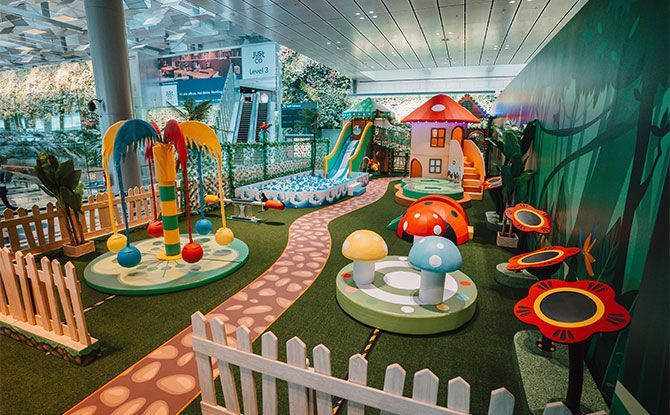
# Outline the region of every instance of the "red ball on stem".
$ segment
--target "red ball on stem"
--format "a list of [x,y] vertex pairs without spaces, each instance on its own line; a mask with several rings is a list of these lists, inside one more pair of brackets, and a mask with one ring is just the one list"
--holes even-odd
[[194,242],[189,242],[183,247],[181,255],[183,260],[188,263],[195,263],[201,260],[203,256],[203,249],[198,243]]
[[152,237],[155,238],[163,236],[163,226],[162,221],[153,221],[148,225],[147,230],[148,234]]

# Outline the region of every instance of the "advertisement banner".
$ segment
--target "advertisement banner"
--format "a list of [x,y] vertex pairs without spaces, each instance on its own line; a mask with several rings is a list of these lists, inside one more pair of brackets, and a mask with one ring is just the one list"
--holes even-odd
[[242,49],[242,57],[243,79],[274,78],[277,70],[276,63],[276,45],[273,43],[266,43],[262,44],[244,46]]
[[208,51],[200,51],[160,58],[157,61],[163,106],[180,105],[185,98],[192,98],[199,102],[207,100],[219,102],[229,69],[232,67],[232,73],[240,80],[242,76],[242,52],[240,48]]
[[304,112],[306,108],[317,112],[317,104],[314,102],[308,101],[310,102],[282,104],[281,121],[282,128],[296,130],[296,124],[303,123],[305,119]]

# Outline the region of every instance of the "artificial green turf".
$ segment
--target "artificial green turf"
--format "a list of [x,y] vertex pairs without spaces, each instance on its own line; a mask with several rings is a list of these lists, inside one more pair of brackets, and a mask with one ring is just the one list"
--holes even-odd
[[[103,356],[86,367],[81,367],[57,358],[45,356],[42,352],[0,335],[0,414],[55,414],[63,412],[189,325],[191,314],[199,310],[207,312],[234,294],[263,272],[275,261],[286,245],[289,225],[298,217],[313,209],[288,210],[282,211],[270,210],[259,215],[266,219],[265,223],[251,223],[228,220],[228,226],[234,231],[236,236],[248,244],[251,250],[248,263],[232,275],[214,283],[191,290],[163,295],[134,297],[119,296],[86,314],[91,335],[100,340]],[[97,256],[107,251],[104,238],[96,242],[96,252],[73,261],[81,281],[83,305],[90,305],[108,296],[88,287],[83,281],[83,271],[87,263]],[[149,237],[144,229],[131,234],[132,240],[140,240]],[[64,263],[69,260],[56,253],[48,256]],[[214,214],[210,217],[216,230],[220,225],[220,220]],[[185,221],[181,221],[181,230],[185,231]]]
[[[118,297],[87,314],[91,334],[101,340],[104,356],[83,368],[53,357],[45,357],[41,352],[4,337],[0,337],[0,412],[15,414],[50,414],[64,411],[187,326],[192,313],[198,310],[207,312],[252,281],[273,263],[285,246],[288,228],[292,221],[313,209],[296,209],[279,212],[271,210],[262,214],[268,221],[264,225],[230,221],[229,225],[251,248],[249,263],[232,276],[204,287],[171,294],[141,297]],[[478,312],[470,323],[455,332],[433,336],[405,336],[383,333],[369,357],[369,384],[382,387],[385,366],[398,362],[408,371],[405,394],[411,394],[411,375],[427,366],[441,379],[439,403],[446,404],[446,380],[459,375],[471,384],[471,413],[486,413],[490,390],[504,386],[517,397],[516,412],[526,412],[514,361],[513,334],[525,327],[513,317],[512,307],[525,291],[503,287],[494,282],[495,265],[509,257],[511,253],[495,246],[495,234],[485,229],[484,211],[493,209],[490,200],[474,202],[467,212],[475,229],[475,239],[461,247],[464,265],[462,270],[476,283],[479,291]],[[371,329],[350,318],[339,307],[335,299],[335,275],[348,261],[340,253],[339,248],[348,234],[357,229],[366,228],[380,233],[388,243],[390,255],[406,255],[411,245],[384,228],[388,222],[405,211],[393,199],[393,182],[384,198],[376,203],[333,221],[330,226],[333,250],[324,271],[305,294],[270,327],[282,343],[294,336],[301,337],[310,349],[321,342],[331,349],[334,375],[345,377],[348,358],[364,346]],[[105,251],[104,240],[96,243],[97,252],[74,262],[81,278],[86,262]],[[82,281],[83,304],[89,305],[107,296],[89,289]],[[198,398],[183,413],[199,413]],[[146,232],[138,231],[132,235],[133,240],[147,238]],[[282,398],[280,413],[287,413],[286,401]],[[253,347],[258,351],[261,342],[256,342]],[[284,350],[280,347],[280,357],[285,358]]]
[[[386,365],[400,363],[407,372],[404,395],[411,396],[411,380],[414,372],[429,367],[441,380],[438,403],[446,406],[446,384],[449,379],[460,376],[471,384],[471,413],[487,413],[490,391],[505,386],[516,398],[516,413],[526,413],[527,409],[520,384],[514,356],[513,336],[517,331],[527,328],[514,318],[512,309],[515,303],[524,296],[525,291],[501,286],[493,280],[497,263],[507,260],[512,253],[495,245],[495,233],[486,229],[484,212],[494,207],[489,198],[481,202],[475,201],[467,211],[471,224],[475,226],[475,239],[460,247],[463,258],[463,271],[474,281],[478,289],[478,311],[469,323],[453,332],[430,336],[409,336],[383,333],[369,356],[368,383],[381,389]],[[303,296],[298,299],[270,328],[280,340],[280,359],[285,361],[285,349],[281,345],[294,336],[300,337],[307,345],[309,357],[313,347],[321,343],[331,350],[332,374],[345,379],[349,357],[362,349],[372,329],[359,323],[340,310],[335,298],[335,275],[349,261],[340,254],[340,247],[347,236],[356,229],[371,229],[382,235],[388,244],[390,255],[406,255],[411,245],[385,228],[389,221],[403,213],[405,208],[394,203],[393,182],[382,200],[335,220],[329,226],[334,248],[324,270]],[[288,413],[285,386],[280,391],[280,414]],[[199,397],[182,413],[199,414]],[[260,353],[260,340],[254,343],[255,352]]]

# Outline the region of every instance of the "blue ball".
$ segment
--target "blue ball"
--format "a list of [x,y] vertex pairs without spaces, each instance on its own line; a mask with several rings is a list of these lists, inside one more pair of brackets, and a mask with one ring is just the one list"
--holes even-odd
[[213,228],[212,222],[207,219],[204,218],[200,218],[196,223],[195,228],[197,233],[201,235],[206,235],[211,233]]
[[136,247],[132,246],[126,246],[119,251],[117,255],[117,260],[119,264],[123,267],[127,268],[131,268],[137,266],[141,261],[141,253]]

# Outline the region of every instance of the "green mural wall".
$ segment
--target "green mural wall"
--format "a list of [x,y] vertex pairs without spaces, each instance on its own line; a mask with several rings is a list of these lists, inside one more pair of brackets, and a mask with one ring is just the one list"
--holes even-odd
[[668,2],[664,0],[591,0],[526,67],[498,98],[496,112],[498,119],[524,123],[537,118],[540,122],[530,162],[536,170],[530,200],[534,205],[551,213],[555,222],[550,243],[582,247],[588,235],[596,242],[590,252],[596,259],[591,277],[582,255],[570,262],[569,277],[597,279],[611,284],[619,294],[619,300],[629,308],[633,317],[632,324],[622,333],[597,336],[592,342],[588,357],[588,364],[605,397],[611,401],[613,413],[639,413],[639,404],[651,413],[668,413],[668,252],[668,166],[670,158],[670,99],[668,67]]

